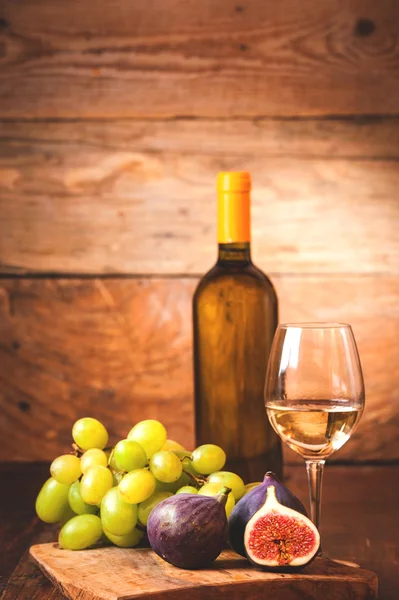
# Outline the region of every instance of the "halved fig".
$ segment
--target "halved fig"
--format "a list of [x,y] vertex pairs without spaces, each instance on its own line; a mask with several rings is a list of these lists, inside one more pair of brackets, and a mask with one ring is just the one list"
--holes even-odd
[[251,517],[246,526],[244,536],[244,544],[246,553],[250,561],[258,567],[272,570],[290,567],[302,567],[310,563],[317,553],[320,546],[320,535],[314,524],[304,515],[279,503],[277,499],[274,485],[267,488],[267,494],[265,504]]
[[279,503],[285,506],[301,513],[307,517],[308,516],[305,508],[299,499],[286,487],[279,480],[275,474],[271,472],[266,472],[263,482],[256,486],[247,493],[238,501],[233,510],[229,519],[229,539],[232,549],[243,556],[247,556],[244,545],[244,536],[246,525],[253,516],[265,503],[269,486],[275,486],[275,494]]

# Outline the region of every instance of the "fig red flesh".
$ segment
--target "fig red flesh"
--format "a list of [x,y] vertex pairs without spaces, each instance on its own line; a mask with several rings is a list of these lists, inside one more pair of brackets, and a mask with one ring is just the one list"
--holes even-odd
[[256,553],[261,560],[276,561],[282,566],[290,565],[290,557],[294,556],[298,558],[306,556],[310,553],[315,546],[316,542],[315,532],[310,528],[305,525],[298,528],[298,524],[296,519],[280,515],[277,513],[269,513],[258,520],[253,529],[249,535],[248,546],[251,551]]
[[317,528],[307,517],[297,511],[283,505],[277,500],[275,486],[269,486],[265,503],[252,517],[248,522],[245,528],[244,541],[245,550],[248,557],[256,566],[272,570],[287,567],[302,567],[311,562],[316,555],[320,545],[320,537]]

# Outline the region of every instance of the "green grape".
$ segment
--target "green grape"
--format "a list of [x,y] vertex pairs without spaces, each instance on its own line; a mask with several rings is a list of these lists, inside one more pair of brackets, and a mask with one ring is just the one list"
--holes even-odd
[[62,516],[59,522],[59,523],[61,527],[66,523],[72,518],[77,515],[76,514],[69,506],[68,506]]
[[197,472],[204,475],[218,471],[222,469],[226,461],[226,455],[222,448],[216,445],[210,444],[207,444],[197,447],[192,454],[192,465]]
[[113,473],[113,486],[118,486],[124,475],[123,472],[117,472]]
[[114,448],[113,457],[118,470],[128,471],[127,472],[145,467],[147,464],[147,456],[145,451],[140,444],[130,439],[126,439],[118,442]]
[[176,494],[186,493],[193,494],[198,494],[198,492],[197,488],[194,487],[189,485],[186,485],[177,490]]
[[[174,452],[174,454],[179,455],[179,454],[183,457],[181,461],[182,467],[182,472],[180,476],[177,481],[173,484],[163,484],[166,486],[173,486],[170,488],[165,488],[166,491],[171,491],[176,492],[180,488],[184,486],[188,485],[192,486],[196,479],[201,476],[196,472],[192,466],[190,455],[186,453],[180,452]],[[190,474],[194,477],[190,477],[189,473]],[[158,483],[157,488],[158,490]]]
[[120,536],[128,534],[136,527],[138,511],[137,505],[125,502],[122,498],[118,488],[114,487],[106,493],[101,502],[101,511],[100,515],[103,528],[114,535]]
[[[198,494],[208,496],[215,496],[220,493],[223,486],[217,483],[207,483],[199,489]],[[235,501],[234,496],[232,492],[230,492],[225,506],[226,512],[226,516],[229,517],[235,505]]]
[[113,449],[108,458],[108,464],[112,471],[118,472],[121,469],[119,469],[115,459],[114,451]]
[[201,475],[194,469],[192,461],[190,456],[185,456],[182,460],[182,464],[185,471],[187,471],[193,475],[197,477]]
[[158,451],[150,458],[150,469],[157,480],[167,483],[177,481],[182,473],[182,464],[178,457],[173,453],[169,451]]
[[175,490],[176,491],[182,487],[188,485],[193,485],[194,483],[193,479],[189,477],[190,476],[183,472],[182,473],[178,480],[176,481]]
[[261,485],[262,482],[256,482],[252,483],[249,483],[244,486],[244,496],[250,491],[259,485]]
[[68,500],[70,508],[78,515],[85,514],[95,514],[97,511],[97,507],[86,503],[83,499],[80,492],[80,481],[76,481],[70,486],[68,494]]
[[180,444],[177,442],[173,440],[167,439],[165,443],[161,449],[166,451],[176,451],[187,452],[185,448]]
[[79,419],[73,426],[72,437],[77,445],[84,450],[88,450],[94,448],[102,449],[108,444],[108,434],[103,424],[94,418],[87,417]]
[[191,457],[191,453],[187,451],[172,450],[171,452],[179,458],[182,464],[182,467],[186,470],[192,472]]
[[102,535],[101,519],[97,516],[88,514],[80,515],[74,517],[65,524],[60,531],[58,541],[61,548],[73,550],[82,550],[91,546],[98,542]]
[[186,477],[186,479],[192,483],[193,479],[187,474],[191,474],[195,479],[202,476],[194,469],[191,458],[186,456],[182,460],[182,468],[185,473],[182,474],[182,477]]
[[138,442],[144,449],[148,459],[156,452],[160,450],[165,443],[167,438],[166,429],[158,420],[145,420],[138,423],[132,428],[127,437],[132,440]]
[[127,502],[133,504],[139,504],[151,496],[155,492],[156,481],[154,475],[146,469],[139,469],[130,472],[123,477],[118,487],[123,499]]
[[173,494],[169,492],[157,492],[159,493],[154,493],[151,497],[139,504],[138,511],[138,517],[139,521],[143,526],[147,526],[148,519],[150,514],[157,504],[158,504],[167,498],[173,496]]
[[69,485],[59,483],[51,477],[43,485],[37,497],[35,506],[38,517],[43,521],[47,523],[55,523],[61,520],[68,507],[68,497]]
[[170,483],[161,482],[157,480],[156,479],[156,483],[155,492],[168,492],[172,493],[172,495],[176,493],[176,492],[181,486],[179,484],[180,477],[177,481]]
[[224,471],[220,471],[211,474],[208,478],[209,483],[217,483],[223,486],[231,488],[233,494],[236,502],[244,495],[244,483],[240,476],[232,472]]
[[190,461],[191,463],[191,454],[189,451],[183,450],[185,451],[176,450],[172,450],[170,451],[174,454],[181,460],[188,458]]
[[138,529],[134,529],[134,530],[127,534],[122,536],[117,536],[112,534],[106,530],[103,531],[105,535],[111,542],[117,546],[124,548],[129,548],[137,546],[140,543],[145,533]]
[[70,485],[80,477],[81,473],[80,459],[78,457],[71,454],[67,454],[60,456],[53,461],[50,467],[50,475],[59,483]]
[[103,450],[97,448],[93,448],[86,451],[81,457],[80,462],[81,470],[83,474],[90,468],[94,466],[101,466],[108,467],[108,458],[106,454]]
[[81,479],[80,492],[83,500],[90,505],[99,505],[102,499],[108,490],[112,488],[113,484],[113,479],[111,471],[107,468],[102,466],[95,466],[88,469]]

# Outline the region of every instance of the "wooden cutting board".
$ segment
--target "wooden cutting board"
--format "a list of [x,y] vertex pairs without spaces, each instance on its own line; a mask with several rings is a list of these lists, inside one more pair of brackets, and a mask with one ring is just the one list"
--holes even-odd
[[345,565],[319,557],[299,574],[280,574],[263,572],[252,567],[247,560],[228,550],[224,551],[209,569],[190,571],[175,568],[161,559],[149,548],[122,549],[111,547],[80,551],[62,550],[54,543],[32,546],[29,554],[48,578],[71,600],[126,600],[130,599],[157,600],[318,600],[372,600],[377,598],[377,578],[374,573]]

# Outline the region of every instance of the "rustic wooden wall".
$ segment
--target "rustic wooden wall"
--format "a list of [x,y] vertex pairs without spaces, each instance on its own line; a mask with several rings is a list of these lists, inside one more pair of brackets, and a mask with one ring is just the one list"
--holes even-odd
[[363,461],[399,460],[399,4],[394,0],[281,0],[277,3],[263,0],[155,0],[150,3],[127,0],[1,0],[0,7],[0,421],[3,460],[50,459],[69,443],[69,430],[74,418],[90,413],[105,420],[114,436],[124,434],[135,420],[152,415],[165,421],[172,435],[190,446],[193,441],[191,342],[191,297],[198,278],[215,260],[215,176],[218,170],[249,169],[254,177],[253,238],[255,261],[272,276],[281,300],[281,320],[339,320],[352,322],[359,345],[367,388],[367,409],[355,437],[336,456],[336,460]]

